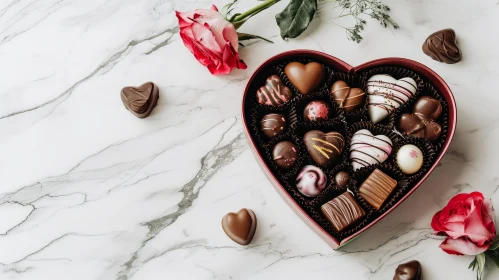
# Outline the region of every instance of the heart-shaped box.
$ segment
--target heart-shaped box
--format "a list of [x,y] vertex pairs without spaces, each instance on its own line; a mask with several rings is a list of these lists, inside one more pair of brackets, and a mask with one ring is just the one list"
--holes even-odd
[[[329,245],[334,249],[339,248],[355,238],[390,213],[407,198],[419,187],[438,164],[447,150],[450,144],[455,132],[457,118],[456,104],[451,90],[442,78],[432,70],[418,62],[412,60],[401,58],[386,58],[374,60],[355,67],[351,66],[345,62],[337,58],[321,52],[309,50],[294,50],[279,54],[269,59],[259,66],[248,81],[243,97],[242,108],[242,112],[244,127],[247,136],[252,150],[257,160],[264,172],[280,195],[305,223],[310,227]],[[308,214],[286,189],[276,177],[265,161],[264,156],[259,150],[255,141],[255,137],[250,133],[251,127],[250,113],[248,111],[248,99],[251,94],[255,94],[251,86],[255,79],[260,80],[265,79],[266,70],[280,64],[295,60],[305,60],[320,62],[335,72],[353,75],[359,75],[377,67],[399,67],[407,69],[419,75],[424,81],[432,86],[440,95],[447,105],[447,133],[442,140],[437,153],[431,164],[427,168],[427,172],[418,177],[412,187],[392,205],[380,215],[361,228],[350,235],[339,240],[333,236]]]

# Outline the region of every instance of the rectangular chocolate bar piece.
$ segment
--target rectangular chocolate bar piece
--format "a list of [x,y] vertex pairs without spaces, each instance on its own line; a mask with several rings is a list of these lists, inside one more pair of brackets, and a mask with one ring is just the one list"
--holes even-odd
[[321,210],[327,219],[329,221],[336,231],[340,232],[361,218],[365,216],[365,212],[355,200],[351,193],[346,192],[321,206]]
[[359,193],[362,198],[369,204],[377,210],[379,210],[385,201],[397,185],[397,181],[392,178],[376,168],[373,173],[363,182],[359,189]]

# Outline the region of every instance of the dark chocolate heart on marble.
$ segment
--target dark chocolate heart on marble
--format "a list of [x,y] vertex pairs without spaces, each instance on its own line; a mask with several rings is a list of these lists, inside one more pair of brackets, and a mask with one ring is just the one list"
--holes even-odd
[[460,61],[462,57],[462,53],[457,43],[457,40],[455,32],[453,29],[448,28],[436,32],[430,35],[425,41],[422,47],[424,53],[429,56],[436,61],[443,62],[448,64],[452,64],[456,63]]
[[346,82],[340,80],[334,83],[331,88],[331,93],[333,97],[339,106],[339,107],[344,109],[344,111],[349,112],[353,111],[361,107],[364,103],[365,93],[362,89],[358,88],[350,88]]
[[243,208],[239,212],[235,213],[229,213],[224,216],[222,220],[222,227],[227,236],[235,242],[241,245],[246,245],[250,243],[254,236],[256,229],[257,223],[256,216],[253,211],[249,209]]
[[304,142],[308,152],[311,157],[317,164],[321,165],[325,165],[329,163],[329,162],[333,162],[340,158],[342,153],[344,149],[345,143],[344,137],[339,133],[334,131],[326,133],[318,130],[313,130],[306,133],[304,137]]
[[410,262],[399,265],[396,270],[394,275],[393,280],[421,280],[423,279],[422,274],[422,269],[420,263],[417,261],[410,261]]
[[140,118],[144,118],[150,115],[150,114],[156,105],[159,98],[159,89],[155,84],[151,82],[147,82],[137,87],[124,87],[121,92],[120,96],[125,108],[131,112],[136,116]]
[[290,100],[293,96],[292,91],[282,83],[281,79],[277,75],[273,75],[268,77],[266,81],[264,86],[260,87],[257,92],[257,99],[258,103],[268,105],[274,105],[274,106],[282,104]]
[[440,137],[441,131],[441,125],[435,121],[442,114],[442,106],[439,101],[431,97],[423,96],[417,100],[413,107],[413,113],[406,113],[401,116],[398,123],[398,128],[403,132],[414,137],[425,138],[431,141],[435,141]]
[[291,62],[285,66],[284,70],[286,75],[291,82],[298,90],[302,94],[307,94],[319,88],[325,79],[326,73],[324,66],[316,62],[311,62],[305,65],[299,62]]

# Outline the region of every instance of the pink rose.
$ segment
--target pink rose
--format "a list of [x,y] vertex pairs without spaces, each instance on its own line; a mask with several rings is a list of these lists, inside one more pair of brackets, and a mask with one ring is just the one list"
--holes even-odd
[[223,15],[219,13],[217,7],[212,5],[211,9],[200,9],[190,12],[175,12],[178,19],[180,28],[180,35],[184,44],[201,64],[208,68],[213,75],[219,75],[228,74],[233,68],[246,69],[246,64],[238,57],[238,36],[235,28],[231,23],[224,19]]
[[444,208],[435,214],[432,220],[431,225],[436,234],[447,236],[440,246],[446,252],[450,254],[461,255],[477,255],[486,251],[494,240],[496,235],[496,230],[494,222],[494,211],[490,200],[484,198],[483,194],[479,192],[473,192],[469,194],[464,193],[454,196]]

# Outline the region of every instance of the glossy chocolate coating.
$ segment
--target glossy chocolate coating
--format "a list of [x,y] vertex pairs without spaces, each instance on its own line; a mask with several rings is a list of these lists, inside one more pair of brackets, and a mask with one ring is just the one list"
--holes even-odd
[[300,172],[297,177],[296,182],[297,189],[304,195],[308,197],[314,197],[320,194],[321,191],[326,187],[327,179],[323,171],[319,168],[315,166],[311,165],[306,165]]
[[392,178],[378,169],[375,169],[365,181],[364,181],[359,188],[359,195],[369,204],[377,210],[379,210],[388,197],[397,185],[397,181]]
[[340,133],[336,132],[331,132],[325,133],[321,131],[317,130],[313,130],[306,133],[304,137],[304,142],[308,152],[313,160],[320,165],[325,165],[330,162],[334,162],[340,158],[344,148],[345,142],[344,137]]
[[462,53],[457,43],[457,40],[455,32],[453,29],[443,29],[432,34],[426,39],[422,47],[424,53],[429,56],[433,59],[437,61],[442,62],[449,64],[453,64],[459,62],[462,57]]
[[340,232],[363,217],[365,216],[365,212],[355,200],[351,193],[346,192],[321,206],[321,210],[326,218],[331,224],[336,231]]
[[325,120],[329,118],[330,111],[330,107],[326,102],[322,101],[313,101],[306,105],[306,106],[304,110],[304,114],[303,115],[305,120],[314,121]]
[[439,101],[431,97],[423,96],[416,101],[413,108],[413,113],[406,113],[401,116],[398,123],[398,128],[405,133],[416,137],[425,138],[431,141],[437,140],[441,134],[441,125],[435,121],[442,114],[442,106]]
[[298,151],[296,147],[292,142],[288,141],[283,141],[275,145],[272,152],[272,156],[274,161],[278,167],[284,169],[288,169],[292,167],[295,163],[298,155]]
[[324,66],[319,63],[315,62],[311,62],[305,65],[299,62],[291,62],[285,66],[284,72],[290,81],[298,90],[302,94],[307,94],[319,88],[325,79],[326,73]]
[[362,107],[365,97],[365,93],[362,89],[358,88],[350,88],[346,82],[340,80],[334,83],[331,88],[331,93],[333,97],[338,104],[340,108],[343,108],[345,112],[349,112],[354,111]]
[[150,115],[152,111],[157,104],[157,100],[159,99],[159,89],[155,84],[151,82],[147,82],[137,87],[124,87],[121,92],[120,96],[123,103],[126,109],[139,118],[144,118]]
[[421,264],[417,261],[414,260],[407,263],[402,264],[397,267],[393,280],[423,280]]
[[335,176],[335,182],[337,186],[343,187],[347,185],[350,179],[348,172],[344,171],[339,171]]
[[268,105],[272,105],[276,106],[284,103],[290,100],[293,96],[292,92],[289,88],[285,86],[277,75],[273,75],[268,77],[266,81],[265,86],[262,86],[257,92],[257,99],[258,103]]
[[287,127],[287,123],[285,118],[282,114],[270,113],[272,114],[268,114],[263,117],[260,123],[261,130],[264,135],[269,138],[271,138],[279,135],[283,133]]
[[227,236],[235,242],[241,245],[248,245],[253,238],[256,230],[257,223],[256,216],[253,211],[249,209],[243,208],[239,212],[235,213],[229,213],[224,216],[222,220],[222,227]]

